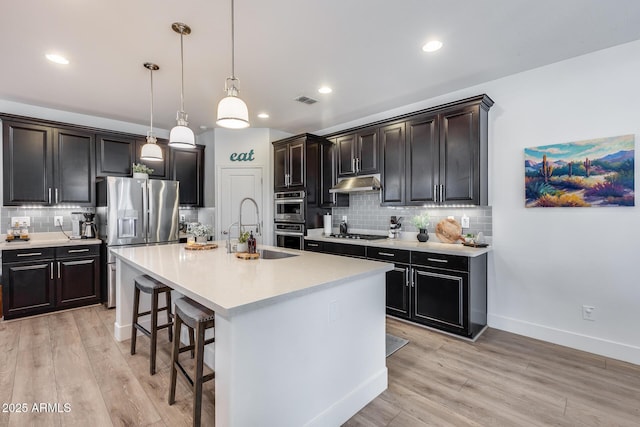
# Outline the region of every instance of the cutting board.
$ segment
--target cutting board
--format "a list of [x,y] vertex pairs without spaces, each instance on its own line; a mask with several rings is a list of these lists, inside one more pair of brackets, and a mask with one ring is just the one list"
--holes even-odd
[[444,243],[455,243],[460,240],[464,241],[464,238],[461,237],[462,228],[459,222],[454,219],[444,219],[437,224],[435,229],[436,235],[439,240]]
[[260,255],[258,254],[260,253],[251,253],[243,252],[241,253],[237,253],[235,254],[237,258],[248,260],[249,259],[258,259]]
[[204,245],[198,244],[186,244],[185,247],[186,250],[205,250],[214,249],[218,247],[219,246],[215,243],[210,243],[206,244],[202,244]]

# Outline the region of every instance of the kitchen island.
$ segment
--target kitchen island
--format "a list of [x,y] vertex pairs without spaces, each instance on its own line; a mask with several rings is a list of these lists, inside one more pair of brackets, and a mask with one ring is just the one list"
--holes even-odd
[[115,335],[118,340],[130,339],[134,277],[140,274],[147,274],[215,311],[215,350],[213,355],[215,372],[216,426],[276,425],[281,426],[322,426],[342,424],[388,387],[385,359],[385,273],[393,268],[392,264],[307,252],[268,247],[264,248],[296,255],[290,258],[243,260],[225,252],[224,242],[217,242],[221,247],[213,250],[189,251],[181,244],[111,249],[117,259],[116,310]]

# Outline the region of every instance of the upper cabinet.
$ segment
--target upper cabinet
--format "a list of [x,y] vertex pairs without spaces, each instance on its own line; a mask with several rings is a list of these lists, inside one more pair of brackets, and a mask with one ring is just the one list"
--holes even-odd
[[307,139],[306,134],[298,137],[288,138],[284,140],[277,141],[273,143],[274,149],[274,191],[283,191],[297,189],[304,189],[305,185],[305,143]]
[[359,175],[374,174],[379,172],[379,163],[378,154],[379,150],[378,137],[378,127],[359,130],[358,132],[342,135],[336,138],[337,163],[338,169],[337,173],[338,177],[347,177]]
[[94,176],[94,137],[92,133],[81,130],[54,127],[34,122],[3,120],[3,151],[4,205],[8,206],[25,204],[50,205],[65,203],[83,206],[91,206],[95,205]]
[[97,147],[96,159],[97,171],[97,176],[101,177],[110,176],[121,176],[128,177],[132,176],[132,165],[135,160],[135,151],[136,143],[134,138],[130,137],[113,134],[98,134],[96,143]]
[[487,96],[483,95],[438,107],[406,118],[402,121],[380,127],[381,150],[382,205],[462,204],[486,205],[488,172],[487,167],[488,111],[494,102]]
[[180,182],[179,192],[180,196],[179,205],[183,206],[200,207],[204,205],[204,146],[197,145],[195,148],[176,149],[172,147],[170,160],[171,170],[171,179],[176,180]]

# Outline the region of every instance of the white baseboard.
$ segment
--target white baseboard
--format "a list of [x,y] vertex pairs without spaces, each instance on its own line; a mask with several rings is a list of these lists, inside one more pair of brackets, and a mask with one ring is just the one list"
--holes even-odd
[[489,327],[502,330],[572,348],[611,358],[635,364],[640,365],[640,347],[630,345],[559,329],[549,327],[503,316],[488,314],[488,323]]

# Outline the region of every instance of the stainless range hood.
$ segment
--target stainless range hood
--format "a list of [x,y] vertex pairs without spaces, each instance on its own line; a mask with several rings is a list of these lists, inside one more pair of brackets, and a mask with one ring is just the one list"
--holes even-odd
[[364,176],[345,178],[338,182],[334,187],[329,190],[330,193],[345,193],[369,191],[377,191],[381,189],[381,183],[380,185],[379,175],[372,175],[368,176]]

